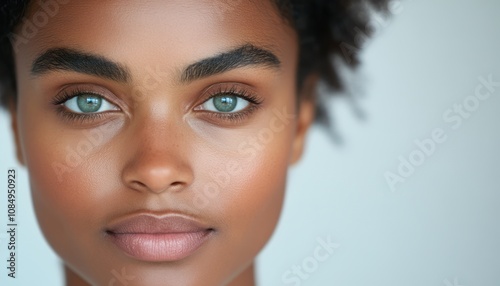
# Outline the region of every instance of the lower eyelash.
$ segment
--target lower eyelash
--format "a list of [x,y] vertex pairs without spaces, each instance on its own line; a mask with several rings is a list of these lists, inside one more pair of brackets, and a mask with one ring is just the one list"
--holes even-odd
[[225,120],[230,121],[234,123],[238,123],[242,122],[246,119],[254,112],[258,109],[260,108],[260,103],[258,104],[250,103],[251,105],[243,111],[231,113],[227,113],[211,112],[213,111],[206,112],[209,116],[213,117],[219,120]]
[[[234,86],[228,89],[221,88],[214,93],[207,101],[218,95],[225,94],[232,95],[249,102],[249,106],[244,110],[237,112],[229,113],[206,111],[206,114],[219,120],[232,121],[230,122],[237,123],[241,122],[246,119],[261,106],[262,100],[256,96],[243,89],[238,91],[238,88]],[[70,99],[83,93],[88,94],[93,94],[97,96],[106,98],[97,93],[84,90],[75,90],[71,92],[65,92],[54,97],[52,104],[56,106],[56,112],[68,121],[77,122],[81,124],[88,123],[101,119],[107,115],[103,112],[97,113],[77,113],[66,110],[68,109],[62,104]]]
[[251,114],[261,107],[263,100],[259,98],[245,89],[240,88],[237,86],[231,86],[230,88],[222,87],[222,86],[212,93],[212,94],[205,102],[212,99],[217,96],[222,95],[229,95],[234,96],[249,102],[249,106],[244,110],[237,112],[229,112],[227,113],[221,112],[205,111],[205,113],[212,117],[219,120],[223,120],[230,121],[234,123],[239,123],[243,121],[248,118]]
[[67,109],[63,104],[67,101],[73,98],[82,94],[91,94],[105,99],[107,98],[95,92],[82,89],[76,89],[69,92],[65,91],[62,93],[55,96],[52,101],[52,104],[56,106],[56,112],[60,115],[65,119],[69,121],[76,122],[82,124],[86,123],[87,124],[103,118],[105,116],[105,112],[93,113],[77,113],[69,111]]
[[104,113],[94,113],[90,114],[80,113],[76,113],[65,110],[67,109],[61,104],[59,104],[56,108],[57,113],[60,115],[65,119],[69,121],[77,122],[82,124],[85,123],[92,123],[93,121],[101,119],[104,115]]

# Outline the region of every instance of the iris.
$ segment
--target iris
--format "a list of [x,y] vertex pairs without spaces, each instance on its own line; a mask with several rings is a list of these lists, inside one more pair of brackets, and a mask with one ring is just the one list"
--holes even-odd
[[101,97],[93,95],[81,95],[77,97],[77,104],[79,109],[84,113],[90,113],[97,112],[100,108],[102,104],[103,99]]
[[221,112],[231,112],[236,108],[238,99],[236,96],[228,95],[218,95],[213,98],[213,103],[216,109]]

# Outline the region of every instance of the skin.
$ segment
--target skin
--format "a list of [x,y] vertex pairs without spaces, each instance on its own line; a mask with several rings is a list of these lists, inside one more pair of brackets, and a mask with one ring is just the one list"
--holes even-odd
[[[236,6],[220,1],[151,1],[145,5],[139,1],[72,1],[59,7],[59,12],[25,45],[21,45],[15,56],[19,102],[10,106],[19,162],[28,168],[34,207],[39,224],[47,241],[64,262],[67,285],[117,285],[114,274],[124,271],[129,276],[128,285],[254,285],[254,259],[272,235],[279,218],[285,192],[288,167],[300,160],[306,134],[314,115],[313,102],[310,95],[316,80],[308,79],[304,90],[296,91],[298,48],[297,36],[269,0],[238,1]],[[216,230],[211,238],[191,256],[176,262],[145,262],[126,255],[103,237],[103,229],[117,219],[140,212],[159,214],[171,212],[195,218]],[[31,73],[33,61],[49,48],[70,48],[104,57],[118,63],[129,71],[131,79],[127,83],[73,71],[51,71],[36,76]],[[282,62],[279,69],[256,65],[242,67],[186,83],[181,81],[181,71],[194,62],[231,50],[245,44],[252,44],[272,52]],[[238,121],[222,119],[197,108],[208,99],[207,87],[235,86],[250,91],[262,101],[258,108]],[[62,115],[52,101],[62,90],[82,88],[103,94],[116,109],[104,112],[98,118],[90,120],[72,120]],[[39,8],[34,3],[28,11],[28,20]],[[297,101],[297,93],[308,100]],[[276,114],[285,111],[285,120]],[[156,77],[151,77],[151,70],[157,70]]]

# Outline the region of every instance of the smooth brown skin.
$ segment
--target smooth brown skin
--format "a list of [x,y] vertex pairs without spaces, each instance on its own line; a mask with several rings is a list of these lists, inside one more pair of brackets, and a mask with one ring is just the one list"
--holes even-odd
[[[72,1],[60,7],[60,12],[15,54],[18,89],[18,103],[11,110],[19,161],[27,167],[37,219],[48,242],[64,262],[67,285],[113,285],[113,271],[135,276],[127,285],[254,285],[254,259],[272,235],[280,215],[285,189],[288,167],[298,161],[302,153],[306,132],[312,121],[314,112],[312,100],[302,100],[298,109],[296,83],[298,51],[297,36],[269,0],[239,1],[237,6],[224,6],[226,1],[156,1]],[[176,262],[145,263],[126,255],[103,237],[103,229],[112,222],[124,216],[140,212],[160,213],[173,212],[188,215],[215,228],[217,233],[191,256]],[[36,77],[30,75],[31,65],[36,56],[48,49],[58,47],[72,48],[106,57],[128,68],[133,80],[128,84],[74,72],[52,72]],[[248,43],[265,48],[277,55],[282,64],[280,71],[256,66],[240,68],[185,84],[180,82],[180,71],[189,64]],[[251,89],[263,100],[261,107],[241,121],[230,123],[194,109],[208,99],[203,91],[211,85],[235,82]],[[106,113],[92,122],[69,121],[59,114],[51,100],[64,87],[73,87],[81,84],[104,93],[120,110]],[[237,147],[255,137],[276,120],[275,110],[284,110],[295,115],[282,130],[274,132],[270,142],[260,142],[261,149],[254,153],[243,152]],[[86,153],[81,162],[61,175],[52,166],[56,163],[64,163],[78,145],[89,141],[86,134],[90,131],[100,132],[101,139]],[[229,173],[229,178],[203,208],[195,199],[220,172]],[[145,89],[144,97],[134,96],[134,87],[143,86],[147,67],[164,71],[162,81]],[[307,98],[313,87],[313,82],[302,93],[302,98]],[[34,4],[28,16],[33,15],[37,8]]]

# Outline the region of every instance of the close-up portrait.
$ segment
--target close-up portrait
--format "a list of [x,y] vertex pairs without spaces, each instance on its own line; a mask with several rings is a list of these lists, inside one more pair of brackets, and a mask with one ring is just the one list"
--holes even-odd
[[107,286],[402,286],[475,286],[500,285],[500,226],[496,220],[500,215],[500,132],[496,125],[500,118],[500,39],[495,32],[500,25],[500,3],[492,0],[469,1],[357,0],[5,0],[0,3],[0,187],[0,285]]

